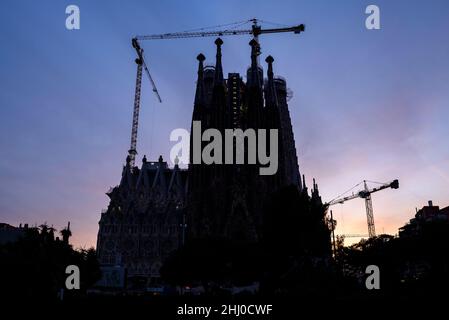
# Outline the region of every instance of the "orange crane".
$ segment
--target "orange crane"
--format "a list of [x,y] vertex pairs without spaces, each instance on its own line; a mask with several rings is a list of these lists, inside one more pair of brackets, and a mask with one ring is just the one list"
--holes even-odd
[[388,188],[397,189],[399,188],[399,181],[396,179],[388,183],[383,183],[378,187],[369,189],[367,183],[367,179],[361,182],[355,186],[345,193],[346,193],[363,183],[365,188],[349,196],[341,197],[340,196],[326,203],[325,204],[326,209],[333,205],[338,204],[342,204],[347,201],[357,198],[361,198],[365,199],[366,214],[367,216],[368,234],[370,238],[371,238],[376,236],[375,227],[371,194]]
[[[248,34],[253,35],[254,39],[258,42],[258,36],[262,34],[267,34],[288,32],[292,32],[298,34],[305,30],[305,26],[302,24],[296,26],[267,29],[262,29],[258,22],[263,20],[253,19],[242,21],[220,26],[215,26],[214,28],[227,26],[227,30],[199,31],[191,31],[149,35],[143,35],[137,36],[132,39],[132,46],[136,51],[138,56],[136,60],[137,68],[136,84],[135,91],[131,138],[130,150],[128,151],[131,168],[133,168],[135,163],[135,157],[137,153],[137,138],[139,117],[142,75],[143,69],[144,69],[151,83],[154,92],[159,102],[162,102],[155,84],[149,71],[143,55],[143,50],[138,41],[145,40],[176,39],[183,38],[206,37],[216,36],[243,35]],[[235,28],[243,25],[247,23],[252,23],[252,29],[235,29]],[[210,29],[208,28],[201,28],[200,30]]]

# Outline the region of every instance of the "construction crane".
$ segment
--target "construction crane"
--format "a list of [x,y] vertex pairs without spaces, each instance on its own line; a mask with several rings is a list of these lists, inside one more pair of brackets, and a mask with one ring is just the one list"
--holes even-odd
[[[372,203],[371,194],[388,188],[397,189],[399,188],[399,181],[396,179],[391,182],[382,184],[376,188],[369,189],[366,180],[363,181],[364,189],[352,194],[353,195],[342,197],[338,197],[326,203],[325,204],[326,209],[333,205],[338,204],[342,204],[347,201],[357,198],[361,198],[365,199],[365,203],[367,219],[368,231],[368,236],[371,238],[376,236],[374,220],[373,209]],[[361,184],[362,182],[353,187],[354,188]]]
[[218,37],[234,35],[240,35],[251,34],[257,39],[259,35],[264,34],[291,32],[298,34],[301,32],[305,31],[305,26],[302,24],[290,27],[277,28],[267,29],[262,29],[258,23],[259,19],[251,19],[244,22],[252,22],[253,24],[251,29],[235,30],[215,30],[211,31],[183,32],[167,33],[163,34],[145,35],[139,35],[134,38],[137,40],[149,40],[172,39],[186,38],[203,37],[207,37],[218,36]]
[[135,90],[134,105],[131,136],[130,149],[128,150],[129,156],[129,161],[131,169],[134,167],[135,161],[135,157],[137,153],[137,148],[136,150],[137,142],[138,126],[140,107],[141,88],[142,78],[143,69],[144,69],[149,79],[152,86],[152,90],[155,94],[159,102],[162,102],[161,98],[154,82],[152,78],[144,58],[143,51],[136,39],[132,39],[132,47],[136,50],[137,54],[135,61],[137,65],[137,72]]
[[[138,41],[147,40],[173,39],[202,37],[238,35],[251,34],[258,43],[258,36],[262,34],[267,34],[288,32],[292,32],[298,34],[305,30],[305,26],[302,24],[291,27],[287,27],[267,29],[262,29],[258,22],[262,20],[254,19],[244,21],[226,25],[227,26],[238,24],[236,25],[240,26],[246,23],[252,22],[252,29],[240,30],[230,29],[218,31],[217,30],[211,31],[191,32],[193,31],[148,35],[138,35],[132,39],[132,47],[136,50],[138,58],[135,60],[137,65],[137,72],[133,114],[131,140],[131,145],[129,151],[129,160],[132,168],[134,167],[135,159],[137,152],[136,148],[140,105],[142,74],[142,68],[144,69],[151,83],[154,92],[160,102],[162,102],[154,82],[146,64],[143,54],[143,50]],[[206,29],[205,27],[200,30]]]

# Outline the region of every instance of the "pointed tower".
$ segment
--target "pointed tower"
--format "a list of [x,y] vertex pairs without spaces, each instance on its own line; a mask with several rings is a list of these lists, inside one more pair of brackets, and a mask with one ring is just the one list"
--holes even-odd
[[215,43],[217,48],[216,51],[216,62],[215,67],[214,84],[215,86],[219,85],[223,85],[224,80],[223,78],[222,57],[221,47],[223,43],[222,39],[221,38],[217,38],[214,43]]
[[198,66],[198,70],[197,74],[198,74],[196,90],[194,105],[194,114],[200,110],[197,110],[201,107],[204,107],[205,103],[204,80],[204,65],[205,57],[201,52],[197,57],[198,62],[199,60]]
[[319,193],[318,185],[315,180],[315,178],[313,178],[313,188],[311,192],[311,197],[314,202],[319,205],[322,205],[322,202],[321,197]]
[[267,86],[265,92],[266,97],[265,98],[265,102],[267,107],[277,107],[278,105],[275,87],[274,86],[274,78],[273,67],[272,65],[274,61],[274,58],[270,55],[264,60],[266,61],[268,65],[267,74]]
[[261,128],[262,122],[263,95],[262,86],[262,81],[263,77],[262,70],[258,65],[257,58],[260,53],[260,48],[258,43],[254,38],[248,43],[251,47],[251,66],[247,72],[247,88],[248,86],[247,95],[247,112],[246,127],[256,129]]
[[305,176],[303,173],[302,178],[302,193],[308,196],[308,189],[306,183]]
[[248,86],[257,87],[262,87],[262,81],[263,77],[262,70],[258,64],[258,57],[260,54],[260,47],[258,42],[254,39],[253,39],[248,43],[251,47],[251,65],[247,72]]
[[265,59],[268,65],[267,80],[265,91],[265,101],[266,105],[265,112],[265,122],[268,128],[278,128],[279,143],[278,147],[279,153],[278,159],[279,163],[278,173],[280,176],[280,186],[295,185],[301,190],[302,186],[301,177],[299,171],[295,142],[293,132],[287,101],[287,96],[286,81],[279,77],[274,78],[273,65],[274,59],[271,55]]
[[[206,97],[204,79],[204,66],[205,56],[201,53],[197,56],[198,64],[198,76],[196,86],[196,91],[195,95],[193,112],[192,117],[192,123],[190,132],[193,132],[193,121],[201,121],[201,123],[205,122],[206,118]],[[200,184],[201,178],[201,166],[193,164],[193,156],[194,152],[198,152],[198,150],[193,150],[194,143],[193,142],[193,134],[191,134],[190,137],[189,166],[189,179],[191,186],[194,186]]]
[[226,109],[225,84],[223,76],[222,58],[221,47],[223,43],[222,38],[218,38],[215,40],[216,50],[216,58],[214,80],[214,85],[211,104],[212,108],[211,112],[213,113],[211,118],[213,119],[211,127],[219,130],[223,132],[225,128],[226,124]]

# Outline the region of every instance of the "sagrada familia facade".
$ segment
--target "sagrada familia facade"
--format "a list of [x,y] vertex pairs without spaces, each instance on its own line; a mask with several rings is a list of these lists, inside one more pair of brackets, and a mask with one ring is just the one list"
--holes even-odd
[[[191,149],[189,169],[180,169],[177,163],[172,168],[160,157],[158,161],[149,161],[144,157],[140,168],[131,166],[128,158],[123,170],[120,184],[107,193],[110,199],[109,207],[101,214],[97,246],[99,260],[102,265],[119,265],[126,268],[127,277],[138,276],[155,281],[159,278],[159,270],[168,256],[190,239],[218,238],[244,242],[259,242],[263,237],[263,212],[265,200],[271,194],[287,186],[293,186],[301,193],[307,193],[304,177],[301,181],[291,121],[287,101],[287,85],[283,78],[273,76],[273,57],[269,56],[265,59],[267,66],[266,78],[258,60],[260,50],[258,42],[254,39],[250,42],[251,64],[246,73],[246,83],[240,73],[229,73],[226,80],[223,73],[221,48],[224,42],[219,38],[215,40],[216,50],[215,66],[204,66],[204,54],[198,54],[198,74],[192,121],[201,121],[202,131],[212,127],[222,132],[226,129],[278,129],[278,169],[276,174],[264,176],[259,174],[260,164],[193,164]],[[311,197],[321,203],[317,187],[314,183]]]

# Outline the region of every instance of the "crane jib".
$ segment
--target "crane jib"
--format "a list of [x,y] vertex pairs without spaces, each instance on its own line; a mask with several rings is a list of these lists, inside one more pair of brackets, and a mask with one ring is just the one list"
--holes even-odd
[[290,27],[269,29],[263,29],[259,26],[255,26],[251,29],[243,30],[229,30],[217,31],[195,32],[181,32],[160,34],[150,35],[138,35],[133,39],[140,40],[150,40],[167,39],[186,38],[201,37],[224,36],[236,35],[251,34],[257,36],[261,34],[266,34],[288,32],[292,32],[298,34],[305,31],[305,27],[304,23],[299,25]]

